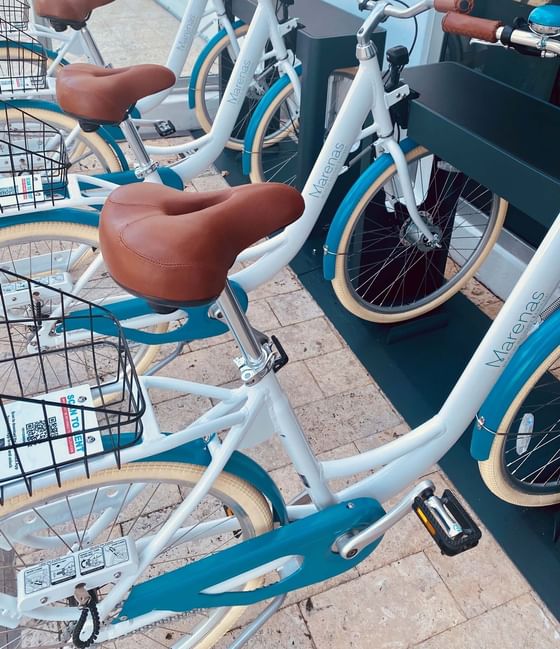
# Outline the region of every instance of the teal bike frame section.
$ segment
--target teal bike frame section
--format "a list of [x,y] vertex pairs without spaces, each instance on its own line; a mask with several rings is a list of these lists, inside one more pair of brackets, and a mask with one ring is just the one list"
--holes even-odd
[[[188,104],[190,109],[194,109],[196,102],[196,87],[202,66],[205,60],[218,42],[227,35],[227,31],[223,29],[216,33],[214,37],[210,39],[198,57],[193,68],[189,84],[188,95]],[[232,26],[234,30],[245,24],[243,21],[238,20],[233,23]]]
[[[130,619],[153,611],[155,601],[158,609],[169,611],[184,612],[200,608],[225,606],[250,605],[333,577],[350,569],[371,554],[381,539],[364,548],[355,558],[346,560],[331,548],[337,539],[350,531],[367,527],[383,516],[385,512],[380,504],[373,499],[362,498],[346,503],[341,503],[215,554],[133,587],[120,615]],[[277,582],[252,591],[238,591],[213,594],[203,593],[204,590],[276,560],[294,556],[302,563],[294,571]]]
[[[334,279],[336,268],[336,254],[339,248],[341,238],[347,223],[357,206],[371,186],[393,163],[393,158],[388,154],[383,154],[372,163],[360,176],[349,190],[337,211],[330,226],[325,243],[327,251],[323,258],[323,272],[324,278],[330,281]],[[412,140],[407,138],[399,143],[405,155],[418,145]]]
[[[184,307],[185,319],[182,325],[169,331],[161,333],[154,333],[127,327],[122,324],[125,320],[151,314],[153,310],[147,302],[140,298],[132,298],[108,305],[102,310],[92,309],[73,311],[71,319],[65,320],[65,328],[67,332],[90,328],[93,316],[93,330],[100,335],[119,336],[118,329],[112,321],[102,316],[108,310],[121,323],[121,328],[127,340],[145,344],[155,344],[160,345],[168,343],[189,342],[195,340],[214,337],[226,333],[228,329],[225,323],[209,316],[209,304],[193,307]],[[231,286],[244,312],[248,307],[248,297],[241,287],[236,283],[232,281]]]
[[[242,170],[245,175],[249,175],[251,170],[251,154],[253,150],[256,133],[259,125],[263,118],[265,113],[281,91],[290,84],[290,79],[288,75],[283,75],[270,87],[258,103],[247,128],[244,143],[244,149],[242,155]],[[299,65],[295,69],[296,73],[301,76],[303,66]]]
[[484,429],[475,423],[473,430],[471,444],[471,455],[475,460],[483,461],[488,459],[495,435],[492,431],[496,431],[506,412],[516,395],[527,380],[544,361],[560,344],[560,311],[556,311],[540,325],[518,349],[479,411],[479,416],[484,418]]

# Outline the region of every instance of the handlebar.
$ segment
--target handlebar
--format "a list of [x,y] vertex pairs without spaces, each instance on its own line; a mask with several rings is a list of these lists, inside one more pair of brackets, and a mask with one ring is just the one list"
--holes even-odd
[[448,14],[455,13],[465,14],[471,12],[474,6],[474,0],[421,0],[416,4],[409,7],[401,8],[391,4],[390,1],[376,0],[359,0],[359,10],[370,10],[371,14],[364,23],[357,35],[359,45],[365,46],[369,41],[373,32],[377,26],[389,17],[401,18],[401,19],[414,17],[428,10],[433,8],[440,12]]
[[519,47],[540,52],[542,57],[551,56],[560,56],[560,41],[551,38],[547,38],[527,31],[506,26],[501,21],[484,19],[461,15],[454,13],[447,13],[442,22],[442,27],[445,32],[473,38],[490,43],[499,43],[505,47]]

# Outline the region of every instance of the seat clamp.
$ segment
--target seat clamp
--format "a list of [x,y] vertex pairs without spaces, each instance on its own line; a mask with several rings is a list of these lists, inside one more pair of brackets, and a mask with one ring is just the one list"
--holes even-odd
[[148,176],[159,168],[160,164],[158,161],[153,161],[149,164],[144,166],[139,166],[135,167],[134,172],[136,177],[141,180],[145,179]]

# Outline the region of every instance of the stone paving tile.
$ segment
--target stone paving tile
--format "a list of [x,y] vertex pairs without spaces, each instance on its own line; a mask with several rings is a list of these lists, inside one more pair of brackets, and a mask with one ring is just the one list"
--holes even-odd
[[198,417],[208,410],[212,406],[212,402],[208,399],[203,397],[191,395],[180,397],[171,395],[171,398],[155,404],[154,408],[160,428],[164,432],[176,432],[184,428]]
[[464,617],[436,572],[423,553],[418,553],[314,597],[309,606],[300,607],[309,627],[313,639],[318,647],[351,647],[355,649],[405,649],[413,643],[429,638],[464,621]]
[[282,326],[293,324],[314,318],[322,316],[323,312],[308,292],[304,290],[295,291],[282,295],[276,295],[269,302]]
[[[248,646],[252,649],[286,649],[292,647],[299,649],[319,649],[313,642],[304,620],[301,617],[297,605],[278,612],[250,641]],[[215,645],[216,649],[226,649],[239,632],[234,631],[228,634]]]
[[278,374],[279,381],[286,393],[293,407],[301,406],[323,398],[324,395],[304,361],[298,362],[289,362]]
[[374,385],[368,385],[349,392],[337,395],[297,408],[296,412],[310,442],[315,450],[319,452],[329,450],[335,447],[388,428],[400,423],[400,416],[395,413]]
[[305,361],[320,388],[325,395],[330,396],[351,390],[371,383],[372,379],[361,363],[357,359],[353,352],[346,348]]
[[424,552],[449,588],[464,614],[469,618],[474,617],[530,590],[528,583],[518,572],[510,560],[500,550],[499,546],[488,532],[485,532],[477,547],[465,553],[456,560],[442,555],[438,548],[433,545]]
[[417,649],[479,649],[483,648],[510,649],[558,649],[560,645],[560,634],[548,617],[529,594],[520,597],[466,622],[413,646]]
[[277,296],[294,291],[301,290],[301,285],[297,278],[291,269],[287,268],[284,268],[274,276],[272,280],[256,288],[255,290],[251,292],[251,299],[256,300],[273,296]]
[[322,317],[273,330],[270,333],[277,336],[282,344],[291,360],[296,361],[318,356],[341,348],[340,340],[334,334],[331,326],[326,317]]

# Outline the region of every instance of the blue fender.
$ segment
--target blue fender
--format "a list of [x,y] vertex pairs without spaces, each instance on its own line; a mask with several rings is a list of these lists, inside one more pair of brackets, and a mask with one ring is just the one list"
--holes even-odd
[[62,208],[42,211],[22,213],[13,215],[3,216],[0,221],[0,227],[4,228],[12,226],[30,223],[47,222],[64,222],[77,223],[97,228],[99,224],[99,213],[90,209],[86,210],[82,210],[75,208]]
[[[254,111],[246,131],[242,156],[242,170],[244,175],[249,175],[251,170],[251,155],[258,126],[267,110],[276,98],[279,93],[291,82],[289,76],[285,74],[280,77],[267,91],[261,99]],[[299,65],[295,69],[296,73],[301,76],[303,66]]]
[[548,318],[528,337],[514,354],[503,373],[480,409],[478,414],[484,418],[484,426],[490,430],[480,429],[476,423],[473,428],[471,443],[471,455],[475,460],[483,461],[488,459],[495,435],[491,431],[496,431],[512,401],[523,385],[536,369],[560,344],[560,311],[556,311]]
[[[103,126],[98,129],[97,133],[101,136],[114,151],[118,158],[122,168],[125,172],[130,169],[126,158],[112,132],[116,129],[120,132],[119,127],[108,127]],[[65,114],[62,110],[56,103],[43,100],[36,100],[25,99],[21,100],[10,100],[9,104],[25,111],[34,108],[49,110],[61,114]]]
[[[336,256],[344,229],[350,217],[363,197],[375,180],[389,168],[393,162],[392,156],[386,153],[377,158],[360,176],[352,186],[341,203],[330,226],[325,243],[325,253],[323,259],[323,274],[326,280],[333,280],[335,276]],[[418,145],[413,140],[407,138],[399,143],[401,148],[406,155]]]
[[[211,40],[210,39],[198,57],[193,67],[190,79],[188,93],[188,104],[190,109],[195,109],[196,91],[196,87],[203,63],[216,44],[225,36],[227,36],[227,31],[224,29],[220,29]],[[245,24],[242,20],[237,20],[232,25],[234,30]]]

